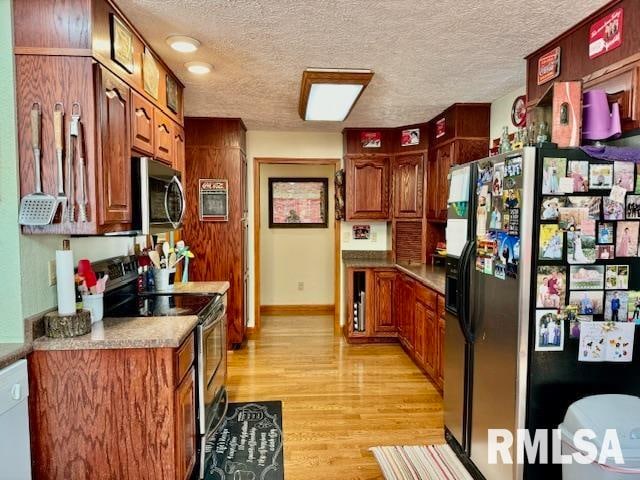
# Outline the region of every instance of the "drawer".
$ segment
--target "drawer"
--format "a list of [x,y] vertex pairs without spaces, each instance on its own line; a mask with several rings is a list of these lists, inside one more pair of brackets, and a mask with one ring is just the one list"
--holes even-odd
[[438,295],[432,290],[426,287],[421,284],[418,284],[415,290],[416,297],[429,308],[434,311],[436,311],[437,305],[437,299]]
[[175,384],[178,385],[187,373],[194,362],[195,358],[195,337],[192,332],[177,350],[175,354],[175,371],[176,373]]

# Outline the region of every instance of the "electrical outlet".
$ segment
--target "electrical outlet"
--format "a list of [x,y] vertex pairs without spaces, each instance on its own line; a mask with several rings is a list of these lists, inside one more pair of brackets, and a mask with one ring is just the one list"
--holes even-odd
[[342,235],[342,239],[344,243],[348,243],[350,240],[351,236],[351,232],[349,231],[344,231]]
[[49,286],[53,286],[57,284],[56,267],[56,261],[51,259],[48,263],[48,278]]
[[304,289],[304,282],[300,281],[299,281],[297,286],[299,291],[303,291]]
[[375,232],[371,232],[371,242],[377,242],[377,232],[373,231]]

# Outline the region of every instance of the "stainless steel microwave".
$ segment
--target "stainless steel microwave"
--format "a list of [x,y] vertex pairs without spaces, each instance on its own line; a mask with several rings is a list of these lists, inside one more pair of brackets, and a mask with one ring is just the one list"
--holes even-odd
[[180,173],[160,162],[147,157],[133,158],[132,172],[133,216],[133,226],[135,230],[145,234],[161,233],[180,228],[185,212],[185,196]]

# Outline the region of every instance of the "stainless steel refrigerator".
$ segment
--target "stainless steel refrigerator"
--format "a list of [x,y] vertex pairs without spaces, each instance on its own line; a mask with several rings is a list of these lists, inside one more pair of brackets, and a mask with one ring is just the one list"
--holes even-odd
[[[446,320],[444,382],[445,437],[474,476],[491,480],[558,480],[562,478],[562,466],[534,462],[521,465],[488,464],[488,429],[529,430],[557,428],[571,403],[589,395],[617,393],[640,396],[640,354],[629,355],[630,362],[598,363],[579,361],[579,338],[572,338],[569,322],[561,321],[563,343],[557,348],[539,348],[538,315],[572,303],[571,294],[584,289],[570,274],[572,267],[623,265],[628,267],[627,286],[612,288],[608,285],[591,288],[597,298],[600,294],[601,311],[593,308],[591,321],[606,320],[607,291],[618,290],[620,297],[640,290],[640,257],[636,250],[619,256],[616,246],[619,222],[609,216],[610,189],[616,177],[603,183],[591,171],[600,171],[603,165],[616,169],[612,162],[591,158],[580,149],[528,148],[456,167],[451,170],[447,238]],[[589,205],[589,217],[598,227],[591,242],[595,252],[609,244],[615,255],[586,259],[587,229],[562,224],[559,219],[547,218],[544,205],[550,197],[544,186],[551,176],[556,176],[553,196],[568,205],[595,198]],[[538,305],[538,272],[551,267],[565,272],[564,288],[553,308]],[[586,165],[585,187],[572,193],[562,191],[562,183],[567,187],[570,162]],[[559,253],[555,258],[541,252],[549,247],[550,240],[540,238],[546,226],[558,227]],[[623,204],[620,220],[637,227],[640,212],[624,210]],[[577,230],[581,230],[581,261],[576,256],[576,244],[569,241]],[[599,237],[599,226],[609,224],[609,239],[603,242]],[[640,180],[632,176],[628,195],[640,190]],[[640,329],[636,327],[631,333],[637,346],[640,341]],[[502,190],[501,201],[495,202],[495,187]],[[557,166],[562,173],[548,171]],[[496,171],[501,172],[496,185]]]
[[[533,208],[536,153],[534,147],[481,160],[453,168],[450,175],[449,212],[447,227],[446,328],[445,340],[444,410],[447,439],[475,476],[493,480],[511,480],[522,477],[521,469],[514,465],[489,465],[488,460],[487,431],[491,428],[504,428],[514,431],[525,426],[526,371],[528,347],[529,307],[531,285],[530,262],[519,260],[531,258],[534,225]],[[499,224],[499,235],[493,247],[477,241],[478,235]],[[503,172],[499,188],[495,189],[492,173],[490,179],[485,176],[497,168]],[[509,199],[509,191],[515,191],[517,198]]]

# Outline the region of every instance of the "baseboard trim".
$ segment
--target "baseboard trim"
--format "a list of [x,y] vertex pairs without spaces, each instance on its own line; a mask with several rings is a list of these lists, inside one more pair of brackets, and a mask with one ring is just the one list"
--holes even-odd
[[333,315],[335,310],[335,305],[260,305],[260,315]]

